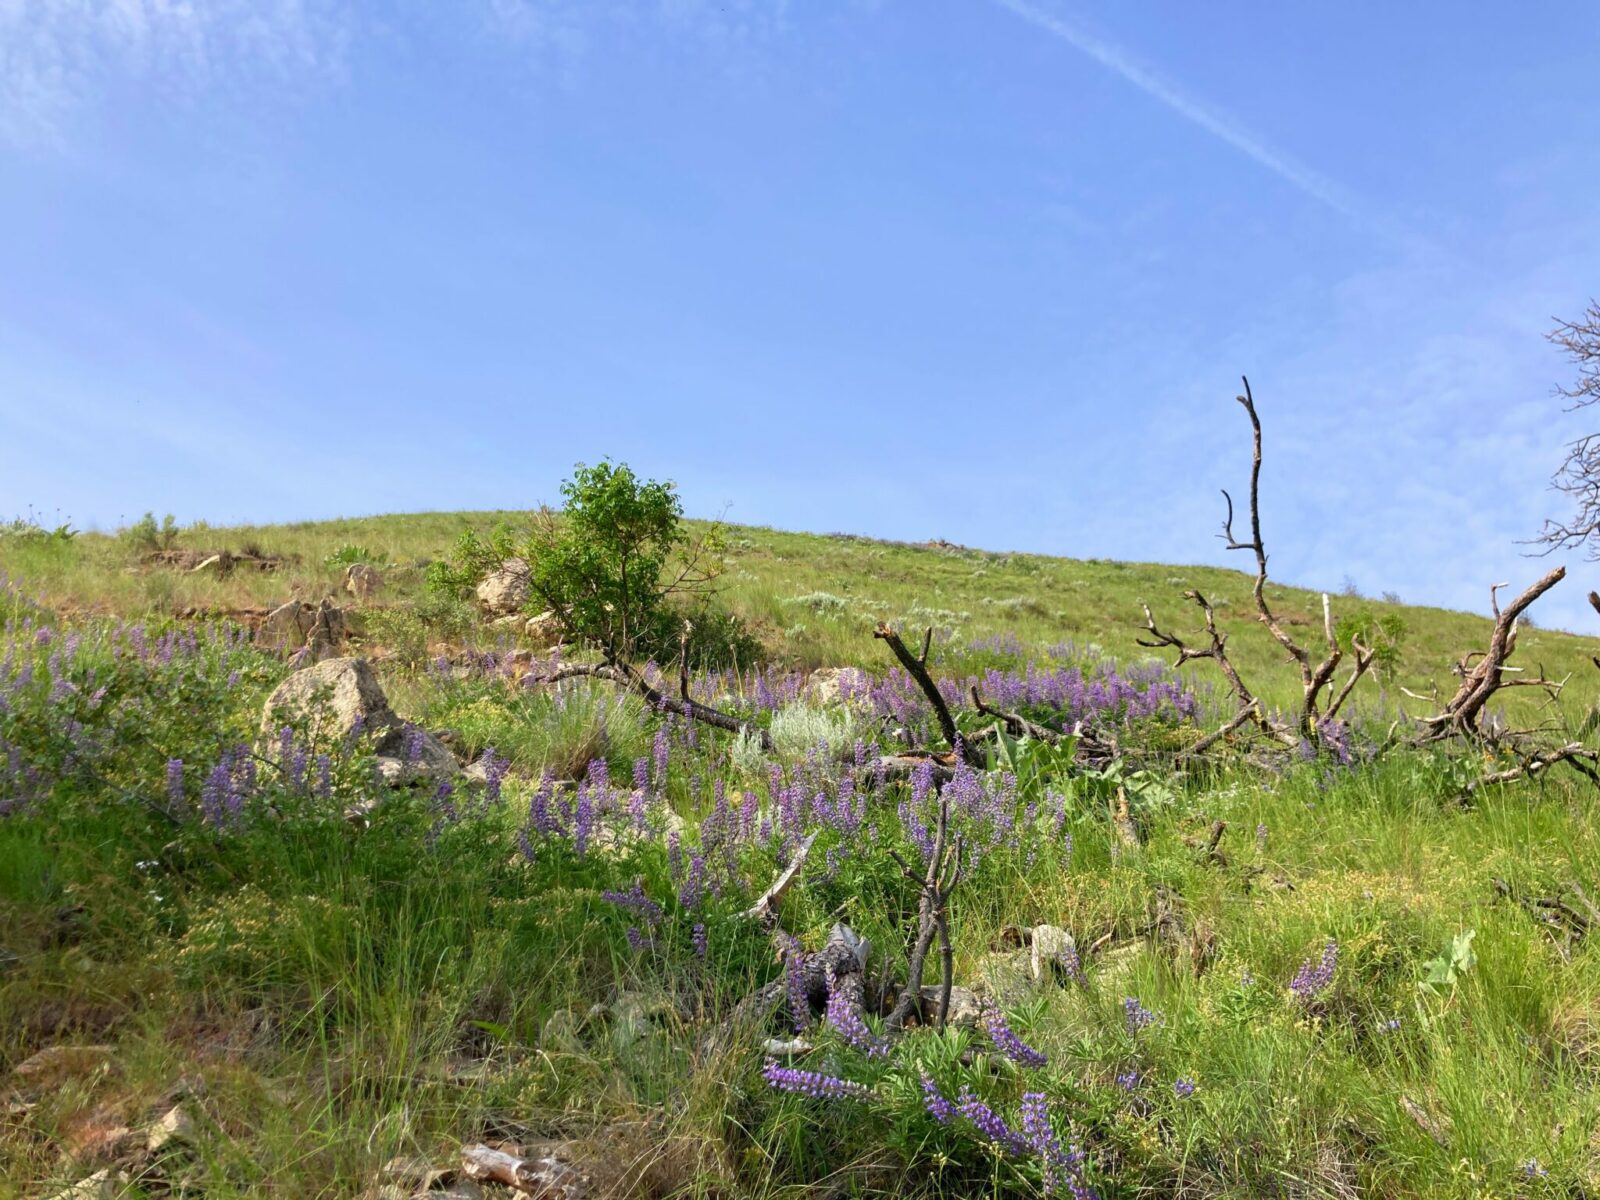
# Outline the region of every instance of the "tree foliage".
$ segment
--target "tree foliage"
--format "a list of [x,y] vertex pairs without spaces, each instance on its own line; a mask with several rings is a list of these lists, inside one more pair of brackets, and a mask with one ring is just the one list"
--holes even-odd
[[723,533],[715,526],[699,538],[691,538],[682,527],[682,505],[674,483],[640,479],[627,465],[604,461],[592,467],[580,463],[560,489],[565,502],[561,514],[541,513],[525,546],[531,593],[538,604],[556,614],[571,635],[595,645],[609,662],[628,662],[640,655],[675,650],[685,620],[670,607],[676,597],[703,598],[722,569]]

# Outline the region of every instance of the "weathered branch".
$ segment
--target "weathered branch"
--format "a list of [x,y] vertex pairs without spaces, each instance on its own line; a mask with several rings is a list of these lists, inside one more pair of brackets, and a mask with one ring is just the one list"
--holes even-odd
[[751,908],[741,915],[766,923],[773,921],[776,915],[776,905],[792,884],[803,866],[820,831],[813,831],[803,840],[789,863]]
[[1205,631],[1208,644],[1203,647],[1191,646],[1177,636],[1160,629],[1147,603],[1143,607],[1150,639],[1136,638],[1137,643],[1148,648],[1170,647],[1178,651],[1175,670],[1196,659],[1209,659],[1216,663],[1238,700],[1238,711],[1223,727],[1180,755],[1180,761],[1197,756],[1221,739],[1247,723],[1253,723],[1264,733],[1287,746],[1296,746],[1299,740],[1292,732],[1268,720],[1258,699],[1243,680],[1227,653],[1227,635],[1217,629],[1214,609],[1209,600],[1196,589],[1184,592],[1184,598],[1193,601],[1204,613]]
[[939,940],[943,975],[935,1025],[942,1030],[947,1020],[953,979],[953,952],[948,921],[948,902],[961,876],[962,838],[958,835],[952,840],[948,837],[949,801],[942,788],[939,797],[939,809],[932,850],[924,871],[919,875],[896,851],[890,853],[907,879],[919,885],[918,933],[910,955],[906,985],[885,1022],[886,1030],[897,1033],[920,1005],[922,994],[922,979],[927,955],[935,939]]
[[566,664],[544,675],[528,675],[528,681],[539,683],[556,683],[575,677],[601,678],[635,692],[654,708],[674,713],[723,730],[755,737],[763,750],[769,752],[774,748],[770,734],[766,729],[684,696],[675,697],[665,693],[651,683],[643,673],[630,665],[621,663],[601,663],[597,664]]
[[590,1181],[587,1175],[550,1154],[537,1159],[519,1157],[480,1143],[463,1147],[463,1172],[471,1179],[502,1184],[521,1192],[537,1196],[544,1200],[579,1200],[588,1194]]
[[886,622],[879,622],[874,631],[874,637],[884,641],[921,690],[933,710],[943,738],[971,766],[980,767],[984,764],[974,748],[966,745],[960,736],[947,703],[927,668],[927,658],[931,645],[932,627],[927,628],[920,657],[912,654],[898,634]]
[[1441,711],[1423,722],[1426,732],[1424,740],[1432,740],[1453,732],[1475,737],[1479,732],[1479,720],[1484,707],[1497,691],[1508,685],[1506,662],[1514,652],[1519,617],[1543,594],[1564,578],[1567,569],[1563,566],[1554,569],[1532,584],[1502,610],[1494,596],[1500,584],[1491,589],[1495,620],[1487,650],[1464,658],[1458,668],[1462,683]]

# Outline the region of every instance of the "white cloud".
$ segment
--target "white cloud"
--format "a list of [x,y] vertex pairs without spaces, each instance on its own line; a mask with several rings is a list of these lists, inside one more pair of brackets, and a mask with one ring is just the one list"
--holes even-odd
[[341,7],[332,0],[0,0],[0,140],[24,146],[60,145],[75,121],[119,86],[133,85],[189,102],[219,89],[292,91],[306,82],[340,75],[349,28]]

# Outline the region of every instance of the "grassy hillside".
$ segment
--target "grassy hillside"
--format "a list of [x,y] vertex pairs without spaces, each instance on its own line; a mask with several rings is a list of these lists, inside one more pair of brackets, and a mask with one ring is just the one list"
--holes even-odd
[[[1495,763],[1476,745],[1373,752],[1406,688],[1450,683],[1449,664],[1487,639],[1488,622],[1468,615],[1400,606],[1407,631],[1395,679],[1363,683],[1351,746],[1267,755],[1244,739],[1184,774],[1169,755],[1218,717],[1185,683],[1140,661],[1141,598],[1173,629],[1197,627],[1184,587],[1213,597],[1241,668],[1268,700],[1288,704],[1299,684],[1248,610],[1248,578],[1228,571],[1006,555],[734,528],[725,599],[756,628],[774,661],[724,702],[773,744],[677,719],[594,679],[530,686],[491,654],[441,669],[385,652],[421,592],[423,563],[500,514],[451,514],[181,533],[180,547],[282,557],[279,570],[216,578],[150,562],[124,539],[0,539],[0,1198],[52,1196],[86,1178],[106,1197],[512,1197],[506,1188],[427,1190],[428,1171],[461,1168],[464,1143],[563,1161],[587,1180],[568,1196],[691,1197],[1582,1197],[1600,1194],[1600,811],[1593,786],[1573,771],[1462,794]],[[1031,661],[1059,688],[1029,711],[1062,730],[1080,721],[1119,757],[1094,763],[1030,738],[944,785],[963,872],[948,900],[952,976],[964,1005],[950,1028],[887,1028],[919,922],[919,889],[894,858],[925,870],[941,793],[861,765],[929,738],[928,707],[893,677],[869,624],[879,616],[941,630],[940,675],[991,669],[1016,684]],[[387,584],[364,615],[381,685],[407,722],[398,787],[382,784],[376,727],[349,732],[266,705],[295,664],[228,627],[174,614],[252,614],[336,589],[343,546],[381,563]],[[1515,660],[1574,678],[1554,719],[1577,731],[1595,700],[1595,640],[1527,629]],[[417,729],[441,732],[479,774],[422,775]],[[869,943],[849,986],[820,972],[840,922]],[[791,667],[868,665],[871,685],[824,696]],[[1320,597],[1275,587],[1272,600],[1309,640],[1320,628]],[[747,911],[804,845],[811,849],[768,926]],[[695,696],[724,697],[726,677],[695,678]],[[499,635],[478,623],[456,639],[494,648]],[[1339,596],[1338,609],[1391,607]]]
[[[1298,694],[1297,679],[1282,652],[1255,619],[1249,575],[1219,568],[1066,559],[732,526],[723,600],[755,627],[777,662],[804,668],[838,665],[881,666],[884,651],[867,636],[878,618],[934,626],[958,645],[1009,634],[1030,652],[1069,642],[1087,653],[1135,661],[1153,654],[1135,643],[1145,623],[1140,603],[1149,603],[1164,628],[1186,635],[1200,628],[1199,613],[1181,595],[1192,587],[1211,599],[1241,671],[1269,703],[1290,704]],[[338,593],[343,566],[328,562],[341,548],[359,548],[381,564],[388,584],[374,604],[400,607],[421,593],[423,564],[446,555],[462,531],[524,521],[526,513],[483,512],[406,514],[286,525],[185,529],[173,543],[179,549],[249,551],[285,559],[276,572],[237,571],[227,578],[142,566],[140,549],[114,537],[86,534],[67,544],[0,539],[0,568],[54,605],[105,614],[167,616],[192,610],[226,615],[271,607],[293,596],[310,599]],[[1423,694],[1453,687],[1451,669],[1463,653],[1484,647],[1491,623],[1472,614],[1334,595],[1336,618],[1359,612],[1400,615],[1407,629],[1387,694],[1398,705],[1401,687]],[[1600,651],[1600,639],[1530,627],[1520,636],[1517,663],[1570,681],[1568,702],[1581,710],[1600,699],[1600,676],[1590,658]],[[1271,585],[1268,598],[1303,641],[1320,646],[1321,595],[1314,591]],[[1512,581],[1511,595],[1542,572],[1531,563],[1527,579]],[[1363,696],[1376,700],[1381,681],[1363,684]]]

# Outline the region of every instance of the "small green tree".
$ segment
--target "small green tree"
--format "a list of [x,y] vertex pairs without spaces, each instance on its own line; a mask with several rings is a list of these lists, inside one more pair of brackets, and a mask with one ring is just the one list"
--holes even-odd
[[604,461],[594,466],[578,464],[571,479],[560,485],[565,502],[562,514],[540,513],[526,546],[531,596],[559,619],[569,635],[595,645],[609,664],[633,662],[640,653],[657,653],[676,645],[684,620],[670,609],[671,600],[705,594],[721,571],[723,538],[717,526],[698,538],[690,538],[682,528],[682,506],[673,483],[639,479],[627,465]]
[[1341,648],[1348,653],[1352,651],[1357,641],[1373,653],[1373,670],[1385,681],[1392,681],[1398,669],[1403,645],[1409,628],[1403,617],[1396,613],[1378,613],[1367,607],[1340,618],[1336,627],[1336,637]]

